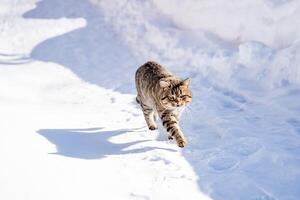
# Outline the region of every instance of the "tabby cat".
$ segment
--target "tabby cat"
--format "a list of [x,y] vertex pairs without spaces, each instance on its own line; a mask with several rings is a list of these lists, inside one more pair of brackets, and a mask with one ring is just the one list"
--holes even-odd
[[153,130],[157,129],[156,121],[157,115],[161,118],[163,125],[166,129],[169,135],[169,139],[175,138],[178,146],[182,147],[186,146],[187,142],[179,126],[178,122],[181,108],[182,108],[192,101],[192,95],[190,89],[189,90],[190,79],[181,80],[173,75],[158,63],[150,61],[138,68],[136,72],[135,78],[137,93],[136,101],[140,105],[144,115],[147,124],[149,129]]

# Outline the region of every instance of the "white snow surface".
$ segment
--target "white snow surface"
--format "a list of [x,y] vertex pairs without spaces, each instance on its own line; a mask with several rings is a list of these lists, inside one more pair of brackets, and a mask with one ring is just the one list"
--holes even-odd
[[[187,200],[300,200],[300,0],[246,0],[242,1],[208,0],[148,0],[0,0],[0,154],[0,199],[10,200],[69,199],[110,199],[114,200],[137,199],[158,200],[162,199]],[[180,77],[192,79],[193,102],[185,111],[181,119],[181,125],[189,143],[185,149],[179,149],[173,141],[169,141],[161,125],[157,131],[148,131],[143,116],[135,100],[134,72],[137,68],[148,60],[155,60]]]

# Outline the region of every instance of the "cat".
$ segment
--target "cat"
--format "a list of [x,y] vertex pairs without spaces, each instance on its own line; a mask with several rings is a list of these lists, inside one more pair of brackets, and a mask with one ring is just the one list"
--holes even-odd
[[137,92],[136,102],[140,105],[144,115],[144,117],[149,129],[153,130],[157,129],[156,120],[158,115],[160,118],[169,135],[169,139],[175,138],[177,145],[182,148],[187,145],[187,141],[185,137],[178,124],[180,112],[179,110],[188,104],[192,101],[192,94],[189,88],[190,83],[190,79],[181,80],[173,75],[162,66],[154,61],[148,61],[137,69],[135,76],[135,80]]

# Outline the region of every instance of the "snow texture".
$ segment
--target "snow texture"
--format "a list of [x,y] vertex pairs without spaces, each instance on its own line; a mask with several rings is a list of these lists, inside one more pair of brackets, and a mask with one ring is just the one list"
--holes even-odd
[[[128,0],[0,0],[0,117],[1,123],[0,146],[0,199],[16,200],[61,199],[141,199],[158,200],[163,199],[188,200],[300,200],[300,23],[300,0],[256,0],[234,1],[158,0],[146,1]],[[139,106],[135,102],[134,74],[137,67],[149,60],[156,60],[181,78],[192,78],[193,103],[186,109],[181,119],[181,124],[190,144],[184,149],[179,149],[173,141],[167,141],[167,135],[160,124],[158,131],[148,131]]]

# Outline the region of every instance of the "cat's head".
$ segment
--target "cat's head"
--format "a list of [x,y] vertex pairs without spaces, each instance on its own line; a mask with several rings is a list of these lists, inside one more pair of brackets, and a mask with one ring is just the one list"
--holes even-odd
[[181,80],[169,78],[165,78],[160,80],[159,84],[161,89],[162,89],[161,103],[167,108],[173,108],[178,107],[185,106],[191,102],[192,100],[192,94],[190,89],[189,88],[190,83],[190,79]]

